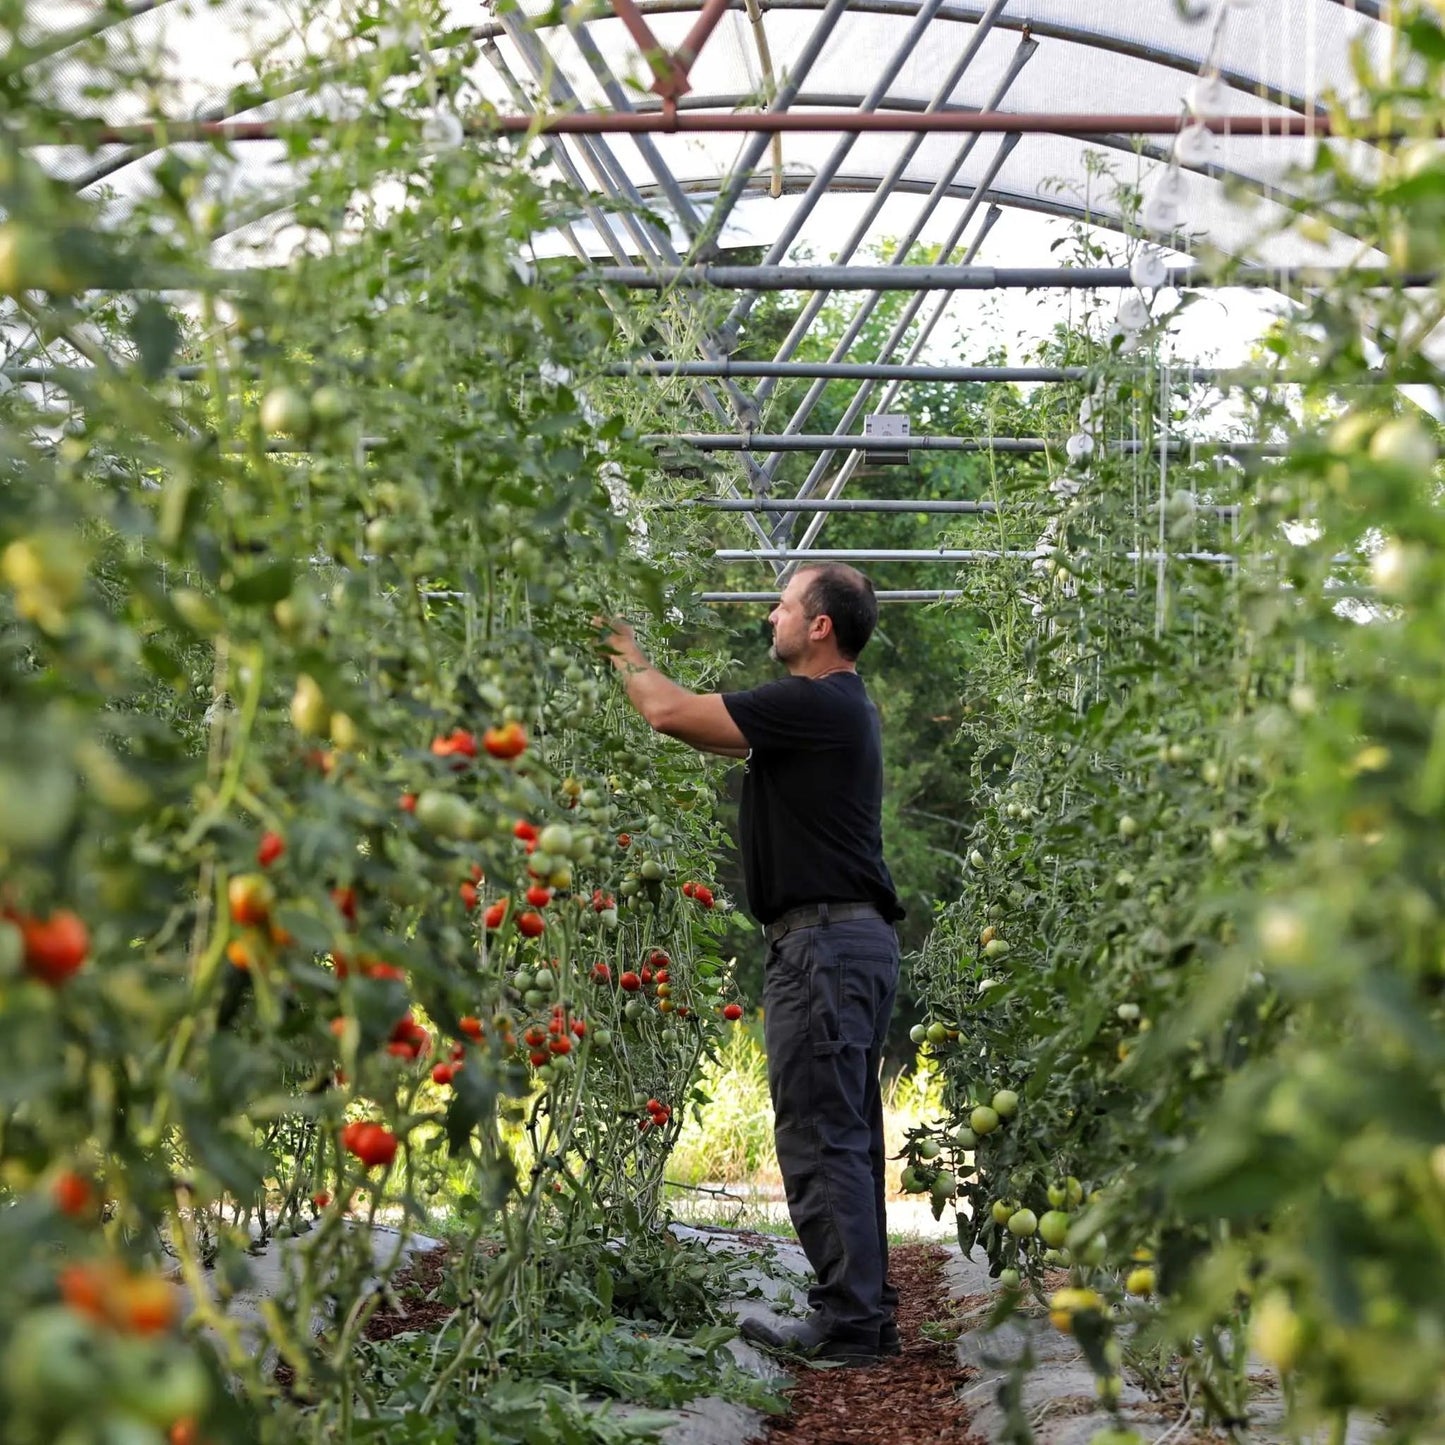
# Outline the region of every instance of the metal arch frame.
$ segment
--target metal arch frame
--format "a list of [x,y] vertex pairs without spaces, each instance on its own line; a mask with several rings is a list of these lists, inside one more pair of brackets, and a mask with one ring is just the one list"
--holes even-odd
[[[1004,21],[1001,14],[1008,0],[981,0],[975,5],[966,0],[955,0],[946,6],[930,0],[857,0],[851,6],[844,0],[798,0],[770,4],[763,0],[764,8],[785,11],[823,11],[823,19],[804,43],[804,50],[815,44],[814,59],[832,25],[846,9],[854,12],[913,16],[916,22],[921,13],[930,8],[936,11],[934,18],[975,25],[976,39],[966,52],[970,59],[976,52],[988,30],[996,22],[1021,31],[1026,41],[1033,35],[1125,55],[1134,60],[1186,71],[1197,71],[1201,59],[1173,49],[1147,46],[1118,37],[1104,36],[1071,23],[1041,21],[1034,23],[1021,19]],[[730,212],[753,180],[754,167],[768,143],[766,136],[756,135],[746,144],[740,163],[716,182],[716,200],[698,233],[690,224],[685,208],[676,202],[686,193],[654,148],[651,155],[641,151],[661,190],[671,202],[687,234],[696,241],[692,254],[706,253],[720,235]],[[600,136],[586,139],[578,136],[570,143],[580,152],[602,191],[619,199],[640,201],[642,197]],[[538,73],[536,51],[546,52],[546,36],[553,26],[528,31],[525,38],[530,45],[519,41],[515,32],[516,21],[504,21],[494,26],[477,28],[507,34],[533,71],[534,79],[550,90],[549,100],[565,104],[577,100],[568,88],[560,67],[544,65],[545,75]],[[943,198],[956,191],[970,195],[955,244],[968,220],[993,185],[1010,148],[1003,149],[997,162],[978,187],[955,187],[956,170],[962,159],[956,162],[953,170],[929,187],[929,199],[923,211],[924,219]],[[1222,78],[1233,87],[1295,112],[1305,111],[1306,103],[1263,77],[1219,70]],[[623,225],[629,230],[644,260],[677,264],[669,239],[660,237],[635,219],[630,226],[624,218]],[[818,198],[835,187],[831,186],[850,141],[833,151],[832,174],[821,187],[815,178],[809,186],[806,200],[793,219],[799,227]],[[699,3],[681,3],[677,0],[642,0],[637,9],[645,13],[694,12],[700,8]],[[897,328],[876,360],[888,362],[910,319],[923,305],[927,292],[917,291],[902,328]],[[878,296],[876,292],[861,305],[835,359],[839,361],[859,332]],[[748,437],[756,413],[744,405],[734,382],[724,377],[724,384],[733,396],[742,436]],[[108,18],[101,29],[138,17],[168,0],[132,0],[125,14]],[[775,104],[775,109],[800,108],[808,100],[795,94],[803,79],[799,74]],[[876,195],[890,195],[910,189],[897,184],[904,178],[891,174],[874,181]],[[797,436],[812,402],[821,391],[821,384],[812,389],[807,400],[788,424],[789,433]],[[1055,209],[1108,226],[1107,220],[1092,208],[1072,207],[1065,202]],[[610,92],[599,52],[594,56],[583,54],[615,107],[617,97]],[[850,422],[866,401],[873,384],[869,382],[860,387],[847,411]],[[798,501],[809,495],[829,457],[825,452],[799,494]],[[1134,144],[1123,138],[1100,139],[1100,147],[1134,151]],[[925,334],[941,316],[953,293],[946,293],[925,330]],[[917,107],[907,101],[891,103],[884,97],[883,109],[909,110]],[[893,260],[903,262],[917,238],[912,234]],[[1360,15],[1362,7],[1347,0],[1328,0]],[[836,480],[831,495],[835,497],[847,480],[847,471]],[[564,141],[554,137],[553,148],[559,156],[567,153]],[[115,170],[138,156],[133,153],[123,159],[111,157]],[[1201,167],[1203,174],[1228,175],[1222,168]],[[716,349],[704,344],[704,359],[716,359]],[[565,24],[555,29],[576,36],[577,26]],[[802,550],[806,551],[816,531],[816,524],[805,539]],[[1365,20],[1379,22],[1379,13],[1370,14],[1367,0]],[[804,315],[810,321],[818,308],[811,303]],[[602,229],[615,245],[615,234],[608,225]],[[765,378],[759,396],[767,395],[769,378]],[[736,0],[724,8],[742,9],[741,0]],[[782,362],[789,353],[786,345],[777,358]],[[702,110],[707,102],[701,98],[692,103]],[[870,97],[862,98],[860,109],[868,108]],[[572,184],[581,180],[572,167]],[[816,293],[814,301],[820,304],[825,293]],[[1122,229],[1122,217],[1116,217],[1116,228]],[[499,70],[513,71],[511,65],[498,66]],[[1146,149],[1144,153],[1156,160],[1160,158]],[[821,523],[824,514],[819,512],[814,522]],[[763,468],[769,481],[772,469]],[[711,8],[717,10],[716,0],[710,0]],[[63,41],[56,45],[56,51],[63,49]],[[1307,119],[1320,112],[1308,111]],[[755,489],[760,479],[754,474]],[[792,518],[784,516],[785,526]],[[896,383],[889,395],[896,394]],[[1252,178],[1238,177],[1249,183]]]

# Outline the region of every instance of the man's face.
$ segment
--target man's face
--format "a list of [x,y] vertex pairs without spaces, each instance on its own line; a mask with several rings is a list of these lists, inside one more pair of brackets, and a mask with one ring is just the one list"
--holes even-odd
[[768,619],[773,635],[770,657],[787,667],[806,655],[812,619],[807,616],[805,606],[812,579],[806,573],[797,573],[789,582]]

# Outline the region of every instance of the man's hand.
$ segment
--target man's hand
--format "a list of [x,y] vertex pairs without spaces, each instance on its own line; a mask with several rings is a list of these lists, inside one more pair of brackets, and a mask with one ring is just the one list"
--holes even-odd
[[599,634],[598,647],[622,673],[631,702],[655,731],[671,736],[697,749],[732,757],[745,757],[749,751],[747,742],[729,714],[719,694],[699,695],[684,689],[654,669],[638,645],[631,625],[622,619],[596,617],[592,621]]
[[616,666],[645,664],[645,659],[636,640],[633,627],[623,619],[595,617],[592,623],[599,633],[599,649],[608,655],[610,661]]

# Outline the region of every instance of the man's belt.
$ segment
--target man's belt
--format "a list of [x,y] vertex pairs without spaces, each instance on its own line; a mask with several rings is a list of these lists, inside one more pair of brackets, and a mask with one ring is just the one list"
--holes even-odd
[[874,904],[862,902],[827,903],[800,907],[784,913],[779,918],[763,927],[763,936],[770,945],[793,930],[867,917],[882,918],[882,914]]

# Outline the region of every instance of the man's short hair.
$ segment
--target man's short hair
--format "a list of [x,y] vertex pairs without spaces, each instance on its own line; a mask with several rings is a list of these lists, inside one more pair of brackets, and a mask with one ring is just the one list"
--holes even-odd
[[825,614],[831,619],[840,654],[850,661],[858,657],[875,629],[878,615],[878,603],[871,581],[857,569],[840,563],[825,563],[802,568],[812,579],[806,593],[805,614],[811,619]]

